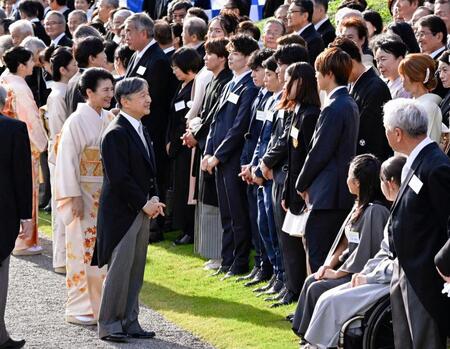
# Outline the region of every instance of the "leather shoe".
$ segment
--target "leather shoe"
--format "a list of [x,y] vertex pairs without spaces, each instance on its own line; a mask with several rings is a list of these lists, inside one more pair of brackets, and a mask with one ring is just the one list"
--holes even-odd
[[192,244],[194,241],[193,237],[187,234],[185,234],[180,238],[174,241],[174,245],[185,245]]
[[255,266],[250,273],[244,276],[238,277],[236,280],[236,282],[238,282],[246,280],[252,279],[259,273],[261,269],[260,268]]
[[264,281],[268,281],[272,276],[272,274],[264,271],[261,268],[260,271],[256,274],[254,278],[243,285],[246,287],[252,286]]
[[274,283],[271,288],[261,293],[261,294],[268,295],[276,294],[280,292],[284,285],[283,281],[277,279]]
[[52,210],[51,203],[48,203],[42,210],[47,213],[51,213]]
[[228,266],[219,266],[221,267],[214,272],[215,273],[210,274],[210,276],[217,276],[221,274],[227,273],[230,269],[230,267]]
[[229,268],[231,269],[221,278],[221,281],[223,281],[231,277],[241,275],[247,272],[248,272],[248,268],[243,269],[239,269],[233,270],[233,268]]
[[299,296],[298,294],[294,294],[293,292],[289,291],[287,291],[283,298],[278,302],[271,305],[270,307],[273,308],[281,306],[288,305],[298,300]]
[[293,321],[293,319],[295,315],[294,313],[290,313],[292,314],[288,314],[285,318],[286,320],[292,323]]
[[137,333],[131,333],[127,334],[133,338],[142,339],[151,339],[155,337],[155,332],[151,331],[145,331],[143,330]]
[[0,349],[16,349],[21,348],[25,345],[26,341],[24,340],[22,340],[16,341],[11,338],[9,338],[6,342],[0,345]]
[[269,283],[267,285],[254,289],[253,292],[259,292],[257,293],[263,292],[271,288],[275,282],[276,280],[276,275],[273,275],[269,281]]
[[283,287],[278,294],[272,296],[264,299],[266,301],[276,301],[281,300],[284,296],[286,294],[287,290],[285,286],[283,286]]
[[113,333],[101,338],[101,340],[105,341],[116,342],[127,342],[128,335],[125,333]]

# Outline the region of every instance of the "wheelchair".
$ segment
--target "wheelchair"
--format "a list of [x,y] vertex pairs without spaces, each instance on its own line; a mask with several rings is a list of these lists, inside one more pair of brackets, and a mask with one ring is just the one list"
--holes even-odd
[[389,294],[379,300],[367,311],[362,315],[357,315],[348,320],[342,327],[340,332],[338,346],[339,349],[394,349],[394,340],[392,324],[392,318]]

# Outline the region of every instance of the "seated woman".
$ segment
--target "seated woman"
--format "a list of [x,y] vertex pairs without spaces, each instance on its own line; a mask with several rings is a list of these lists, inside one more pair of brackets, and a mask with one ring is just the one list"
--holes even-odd
[[[379,250],[375,257],[369,260],[360,273],[353,274],[351,281],[323,293],[317,303],[304,338],[313,347],[335,347],[338,343],[339,332],[344,323],[354,315],[363,313],[381,298],[389,293],[390,283],[393,267],[393,261],[389,257],[389,245],[386,225],[384,233],[384,237]],[[381,188],[387,200],[394,202],[400,187],[401,173],[407,158],[400,156],[396,156],[388,159],[382,164],[380,173],[381,183]]]
[[389,215],[389,211],[384,204],[384,199],[380,189],[380,161],[372,154],[363,154],[355,157],[350,164],[347,182],[350,193],[356,196],[355,204],[352,210],[343,223],[325,261],[324,265],[320,267],[318,271],[307,278],[303,286],[296,311],[293,320],[293,331],[300,336],[304,336],[309,325],[317,300],[326,291],[350,281],[353,274],[360,272],[367,261],[374,256],[378,249],[383,236],[383,228],[386,224]]

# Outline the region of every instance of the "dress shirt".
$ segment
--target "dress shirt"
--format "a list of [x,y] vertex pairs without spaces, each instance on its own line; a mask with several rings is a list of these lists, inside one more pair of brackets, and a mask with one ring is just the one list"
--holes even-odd
[[171,47],[166,48],[162,51],[166,54],[167,54],[175,50],[175,49],[172,45]]
[[443,46],[438,49],[434,51],[430,54],[431,58],[436,59],[438,58],[441,53],[445,50],[445,46]]
[[149,155],[149,150],[147,142],[144,135],[142,122],[133,117],[121,110],[120,112],[131,124],[136,131],[144,145],[147,152]]
[[51,44],[54,44],[52,45],[57,46],[60,40],[64,37],[65,33],[64,32],[62,33],[54,39],[51,40]]
[[429,138],[430,137],[425,137],[413,150],[409,155],[407,158],[406,162],[402,170],[401,177],[401,178],[402,185],[414,161],[417,157],[421,150],[425,148],[428,145],[434,141]]
[[231,81],[231,86],[236,86],[245,76],[251,72],[252,71],[248,70],[243,73],[239,75],[234,75],[232,80]]
[[321,20],[315,24],[314,25],[314,26],[316,30],[317,31],[323,23],[325,23],[328,19],[328,18],[326,15],[325,18]]
[[329,93],[327,95],[324,102],[324,106],[328,106],[331,101],[331,97],[334,93],[340,89],[345,88],[347,87],[345,86],[338,86],[335,88]]

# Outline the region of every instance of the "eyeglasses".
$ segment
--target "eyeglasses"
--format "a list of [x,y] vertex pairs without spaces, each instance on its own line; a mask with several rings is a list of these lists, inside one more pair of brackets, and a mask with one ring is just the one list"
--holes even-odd
[[433,35],[434,36],[435,34],[431,32],[427,32],[419,31],[421,32],[416,32],[416,36],[417,38],[421,38],[429,35]]
[[44,22],[44,26],[53,26],[61,24],[63,24],[63,22],[50,21],[48,22]]
[[299,10],[288,10],[287,13],[287,15],[292,15],[294,13],[303,13],[303,11]]

